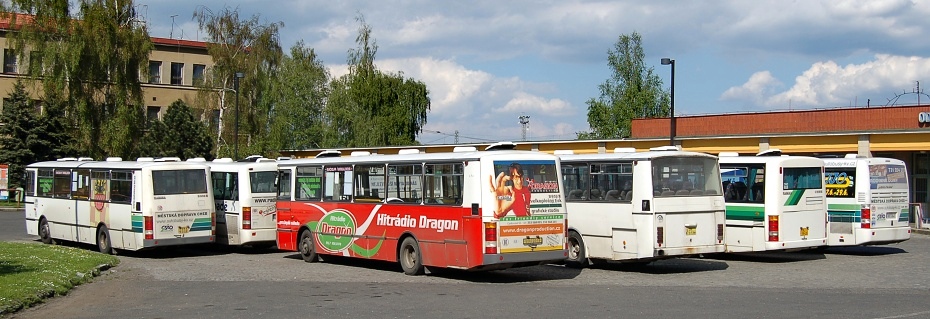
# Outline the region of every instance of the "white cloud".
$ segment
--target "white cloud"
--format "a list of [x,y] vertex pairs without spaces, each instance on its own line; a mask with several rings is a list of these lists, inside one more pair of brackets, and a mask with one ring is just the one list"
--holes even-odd
[[773,77],[769,71],[763,71],[753,74],[747,82],[740,86],[727,89],[720,97],[721,100],[727,100],[748,101],[755,105],[759,105],[764,103],[766,97],[771,96],[774,89],[783,85],[780,81]]
[[851,64],[841,66],[832,61],[818,62],[795,78],[795,82],[788,90],[778,93],[771,91],[781,84],[772,77],[768,71],[758,72],[741,86],[729,88],[720,98],[727,100],[740,100],[757,105],[781,109],[811,107],[834,107],[854,104],[865,105],[867,97],[873,100],[872,105],[882,104],[896,92],[901,92],[906,88],[912,88],[924,76],[930,73],[930,58],[911,56],[897,56],[881,54],[875,56],[874,60],[859,64]]

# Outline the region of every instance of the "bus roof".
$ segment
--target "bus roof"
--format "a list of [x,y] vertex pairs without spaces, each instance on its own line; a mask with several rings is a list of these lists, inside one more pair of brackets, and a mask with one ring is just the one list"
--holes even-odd
[[860,163],[867,163],[867,165],[886,164],[905,165],[904,161],[897,159],[892,158],[876,157],[862,157],[850,158],[824,158],[825,166],[830,167],[854,167]]
[[476,151],[454,152],[430,153],[396,154],[385,155],[377,154],[353,156],[310,158],[303,158],[284,161],[277,163],[281,167],[297,166],[311,164],[346,163],[373,163],[384,162],[401,163],[438,162],[478,160],[483,158],[492,157],[497,157],[518,156],[522,158],[547,159],[557,159],[554,155],[534,151],[512,150],[495,150],[491,151]]
[[685,151],[663,150],[653,150],[642,152],[622,152],[608,153],[586,154],[567,154],[559,155],[562,161],[587,161],[610,160],[615,160],[640,161],[649,160],[666,157],[699,157],[715,159],[718,157],[710,154],[695,152]]
[[801,165],[811,165],[824,166],[824,159],[806,156],[786,156],[723,156],[719,158],[720,164],[773,164],[786,165],[784,164],[798,165],[794,163],[798,163]]
[[179,168],[206,168],[203,162],[197,162],[149,161],[87,161],[65,160],[63,161],[49,161],[39,162],[27,165],[27,168],[73,168],[102,169],[116,169],[137,170],[148,167],[165,167],[176,166]]
[[206,164],[211,167],[211,171],[220,172],[237,172],[244,169],[248,170],[263,171],[276,171],[278,166],[276,162],[272,161],[268,162],[262,161],[256,162],[250,161],[248,162],[206,162]]

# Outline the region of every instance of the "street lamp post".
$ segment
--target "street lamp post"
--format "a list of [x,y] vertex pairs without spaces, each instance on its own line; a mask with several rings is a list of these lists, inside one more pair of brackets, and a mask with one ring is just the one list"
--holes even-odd
[[236,94],[236,101],[234,133],[234,140],[235,144],[234,149],[234,159],[238,160],[239,134],[239,87],[240,79],[245,75],[241,72],[236,72],[234,78],[234,90]]
[[676,146],[675,140],[676,130],[675,105],[675,60],[668,58],[661,58],[661,65],[671,65],[671,87],[670,118],[670,146]]

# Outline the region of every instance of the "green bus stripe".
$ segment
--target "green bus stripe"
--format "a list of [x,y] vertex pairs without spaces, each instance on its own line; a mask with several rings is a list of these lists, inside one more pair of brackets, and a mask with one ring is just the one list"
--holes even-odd
[[726,205],[726,219],[731,220],[741,220],[759,222],[764,221],[764,207],[760,206],[746,206]]
[[833,222],[853,223],[857,223],[861,222],[861,213],[858,208],[854,211],[842,211],[828,210],[828,221]]
[[828,204],[827,206],[828,210],[845,211],[858,211],[862,208],[860,204]]
[[797,205],[802,197],[805,190],[804,189],[800,189],[798,190],[793,190],[785,203],[785,206],[793,206]]

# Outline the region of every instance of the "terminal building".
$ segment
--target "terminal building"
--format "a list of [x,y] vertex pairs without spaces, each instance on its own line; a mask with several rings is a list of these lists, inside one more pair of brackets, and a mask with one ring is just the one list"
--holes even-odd
[[[930,105],[859,107],[835,109],[801,110],[754,113],[724,114],[675,117],[674,143],[684,150],[716,154],[723,152],[735,152],[741,155],[751,155],[770,149],[780,149],[784,154],[815,156],[843,156],[854,153],[859,156],[888,157],[902,160],[907,164],[912,203],[926,203],[930,202],[930,118]],[[671,145],[671,122],[670,118],[633,119],[630,137],[624,139],[590,140],[536,141],[517,142],[517,149],[541,151],[551,153],[557,150],[573,150],[575,154],[612,152],[616,148],[635,148],[641,151],[655,147]],[[402,149],[416,148],[423,152],[436,152],[451,151],[457,146],[474,146],[480,150],[491,143],[459,145],[433,145],[342,149],[343,153],[357,151],[385,154],[395,154]],[[284,156],[313,157],[322,149],[281,151]]]

